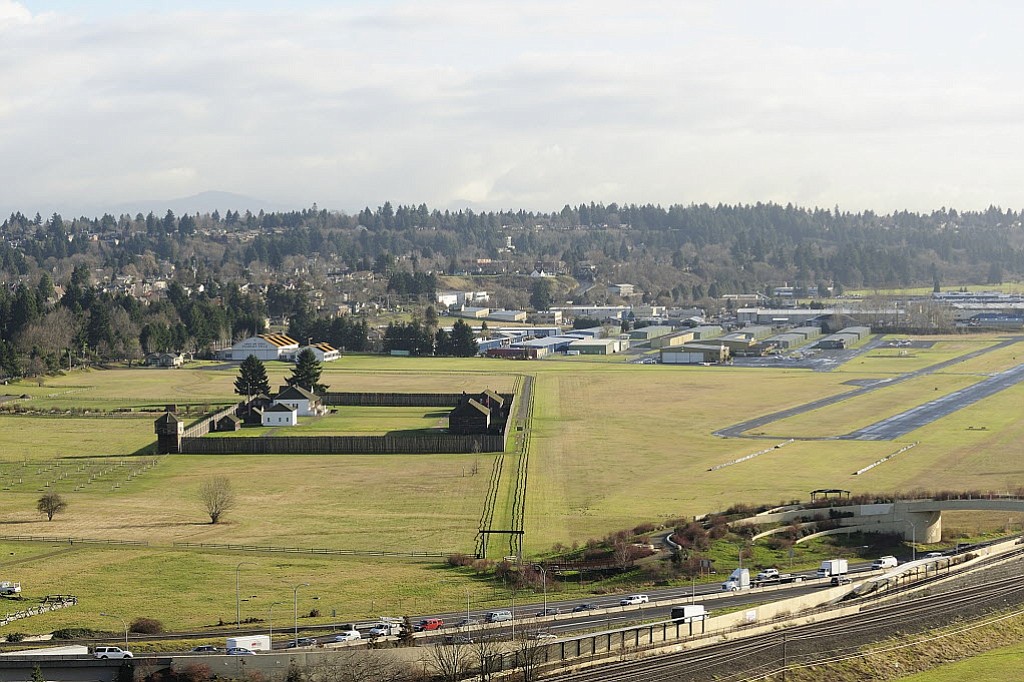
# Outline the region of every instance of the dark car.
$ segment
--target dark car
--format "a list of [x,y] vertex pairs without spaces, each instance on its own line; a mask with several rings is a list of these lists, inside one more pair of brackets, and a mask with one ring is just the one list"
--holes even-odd
[[469,618],[465,618],[455,623],[454,627],[459,628],[476,626],[480,625],[482,621],[478,619]]
[[852,584],[852,579],[844,575],[832,577],[831,582],[831,586],[837,586],[845,584]]
[[291,640],[286,644],[286,648],[290,648],[305,647],[314,646],[318,643],[316,639],[304,637],[301,637],[296,640]]
[[254,652],[246,648],[236,647],[227,649],[225,653],[230,656],[247,655],[254,655]]
[[221,651],[218,647],[211,645],[202,645],[196,647],[191,650],[194,653],[218,653]]
[[443,640],[446,644],[474,644],[474,638],[468,634],[456,634],[454,635],[444,635]]
[[541,617],[558,615],[561,613],[560,609],[554,608],[548,608],[542,610],[536,614],[536,617]]
[[571,611],[575,613],[592,610],[598,608],[596,604],[590,603],[586,603],[575,606]]

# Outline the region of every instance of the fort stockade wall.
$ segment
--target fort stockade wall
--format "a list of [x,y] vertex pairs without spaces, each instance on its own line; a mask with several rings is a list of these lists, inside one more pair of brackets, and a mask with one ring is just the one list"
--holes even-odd
[[438,434],[417,436],[280,436],[212,439],[198,438],[182,438],[180,453],[185,454],[401,454],[499,452],[504,450],[505,435],[460,435]]
[[234,414],[238,410],[237,405],[231,405],[204,417],[191,425],[185,428],[182,434],[182,439],[192,439],[199,438],[215,430],[215,425],[218,420],[229,414]]
[[[515,393],[501,393],[504,403],[501,412],[501,428],[499,433],[473,434],[428,433],[390,434],[379,436],[260,436],[228,438],[204,438],[222,416],[235,413],[237,406],[230,406],[203,418],[185,428],[177,442],[177,449],[164,448],[165,453],[201,454],[446,454],[504,452],[509,430],[507,426],[515,405]],[[396,407],[438,407],[453,408],[468,395],[461,393],[345,393],[329,392],[320,397],[325,405],[341,406]]]
[[[369,393],[327,392],[320,396],[324,405],[331,406],[402,407],[455,407],[465,395],[461,393]],[[511,394],[507,394],[502,397],[511,398]]]

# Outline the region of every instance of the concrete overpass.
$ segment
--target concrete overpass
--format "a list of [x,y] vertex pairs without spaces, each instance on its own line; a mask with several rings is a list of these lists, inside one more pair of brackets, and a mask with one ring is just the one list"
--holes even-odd
[[1024,513],[1024,499],[1014,498],[994,498],[996,499],[908,500],[874,504],[844,505],[796,509],[788,508],[784,511],[768,512],[736,521],[732,525],[768,525],[827,520],[835,520],[841,528],[826,533],[831,534],[861,532],[871,532],[896,534],[915,543],[932,544],[940,542],[942,537],[942,511],[992,511]]

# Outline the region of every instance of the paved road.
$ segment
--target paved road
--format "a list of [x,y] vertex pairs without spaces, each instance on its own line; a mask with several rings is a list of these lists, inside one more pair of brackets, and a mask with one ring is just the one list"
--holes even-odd
[[1024,363],[978,383],[928,402],[839,438],[846,440],[892,440],[897,438],[1001,391],[1011,387],[1024,380]]
[[[714,432],[714,435],[725,437],[763,438],[768,437],[775,439],[788,437],[777,433],[771,436],[755,435],[746,435],[747,432],[774,422],[824,407],[830,406],[845,400],[869,393],[884,387],[894,385],[917,377],[939,372],[949,367],[1022,341],[1024,337],[1011,337],[992,346],[982,349],[908,373],[889,378],[839,394],[821,399],[742,422]],[[992,391],[989,395],[1004,389],[1020,380],[1020,378]],[[936,412],[930,421],[955,411],[955,409],[945,413]],[[930,422],[926,421],[914,427],[915,428]]]
[[732,360],[732,364],[737,367],[763,367],[767,368],[804,369],[820,372],[832,371],[861,355],[884,346],[881,335],[876,335],[867,343],[859,348],[846,350],[821,349],[815,348],[818,341],[816,340],[788,353],[764,356],[744,357],[737,357]]

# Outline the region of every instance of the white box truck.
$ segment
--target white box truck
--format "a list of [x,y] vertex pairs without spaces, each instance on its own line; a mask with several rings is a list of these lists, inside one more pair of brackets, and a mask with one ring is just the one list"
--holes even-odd
[[265,635],[250,635],[250,636],[227,638],[226,643],[226,649],[239,648],[243,648],[252,651],[271,651],[271,642],[269,636]]
[[727,580],[722,583],[722,591],[737,591],[750,588],[750,577],[749,570],[745,568],[737,568],[732,572]]
[[707,612],[703,604],[694,604],[690,605],[673,606],[671,610],[671,618],[674,623],[689,623],[703,620],[709,616],[709,612]]
[[842,576],[848,572],[848,561],[845,559],[829,559],[822,562],[817,572],[817,577],[822,578]]

